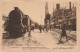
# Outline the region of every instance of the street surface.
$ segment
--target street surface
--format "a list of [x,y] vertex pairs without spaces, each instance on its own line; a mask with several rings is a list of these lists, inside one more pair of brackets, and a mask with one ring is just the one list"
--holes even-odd
[[[76,32],[75,31],[71,31],[70,33],[70,31],[66,31],[68,36],[70,37],[68,41],[66,42],[65,36],[64,38],[62,38],[63,43],[59,43],[59,41],[61,34],[61,30],[57,29],[55,29],[51,31],[45,32],[47,31],[42,31],[42,33],[39,33],[41,32],[37,29],[33,30],[35,31],[31,31],[31,37],[28,37],[28,32],[22,37],[21,37],[14,39],[5,39],[1,40],[4,42],[2,44],[5,46],[44,46],[50,48],[51,48],[57,45],[62,45],[63,46],[67,45],[72,46],[76,45]],[[71,37],[72,37],[72,38],[71,39]]]

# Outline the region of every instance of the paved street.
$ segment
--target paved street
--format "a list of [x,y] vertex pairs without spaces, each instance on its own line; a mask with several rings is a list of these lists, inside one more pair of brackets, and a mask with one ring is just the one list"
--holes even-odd
[[[47,31],[49,32],[44,31],[41,33],[40,34],[39,30],[34,30],[36,31],[32,32],[32,36],[36,38],[35,39],[41,43],[42,45],[50,47],[52,46],[53,48],[54,45],[58,45],[59,41],[61,34],[61,30],[56,29],[53,31]],[[64,43],[60,44],[59,45],[75,45],[75,41],[74,40],[76,37],[75,38],[71,36],[77,36],[75,34],[77,33],[75,31],[71,31],[71,32],[67,30],[67,35],[71,38],[67,41],[69,42],[65,42],[67,40],[64,38],[61,40],[64,42],[66,43],[62,44]]]
[[[62,38],[62,40],[64,43],[58,44],[59,42],[60,37],[61,33],[60,35],[61,31],[62,30],[54,29],[56,30],[45,32],[47,31],[42,31],[42,33],[39,33],[41,32],[37,29],[33,30],[35,31],[31,31],[31,37],[28,37],[28,33],[27,33],[22,37],[20,37],[16,39],[3,39],[3,45],[6,46],[11,46],[9,45],[18,46],[44,46],[50,48],[54,47],[56,45],[72,45],[70,46],[76,45],[76,41],[73,40],[75,39],[70,39],[66,42],[65,42],[65,38]],[[69,36],[74,35],[77,33],[72,31],[72,32],[67,31],[67,35],[71,35]]]
[[36,31],[32,32],[32,36],[36,38],[35,39],[39,42],[41,42],[39,43],[47,47],[54,47],[52,46],[57,45],[58,41],[57,39],[56,41],[56,35],[53,35],[54,32],[49,31],[49,32],[44,31],[41,33],[40,34],[39,30],[34,30]]

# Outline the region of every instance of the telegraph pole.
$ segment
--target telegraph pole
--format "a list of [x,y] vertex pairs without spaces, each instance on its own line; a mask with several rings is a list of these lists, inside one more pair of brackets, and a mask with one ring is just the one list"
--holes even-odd
[[42,24],[42,15],[41,17],[41,26]]

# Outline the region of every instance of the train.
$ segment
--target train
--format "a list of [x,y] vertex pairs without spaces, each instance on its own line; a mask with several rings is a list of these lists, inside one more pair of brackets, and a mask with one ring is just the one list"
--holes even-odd
[[14,10],[11,11],[8,16],[9,18],[8,24],[6,28],[6,31],[9,32],[9,36],[14,38],[17,37],[23,36],[27,31],[28,33],[29,28],[31,25],[32,21],[29,17],[28,15],[23,14],[23,13],[18,7],[14,7]]

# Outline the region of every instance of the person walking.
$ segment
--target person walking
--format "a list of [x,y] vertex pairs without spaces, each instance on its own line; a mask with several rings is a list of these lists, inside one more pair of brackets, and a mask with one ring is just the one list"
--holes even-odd
[[64,23],[62,26],[62,31],[60,40],[60,42],[62,38],[65,37],[66,37],[66,42],[67,40],[66,29],[66,25]]
[[41,25],[39,26],[40,34],[42,32]]
[[31,37],[31,27],[29,25],[28,32],[29,32],[28,37]]

